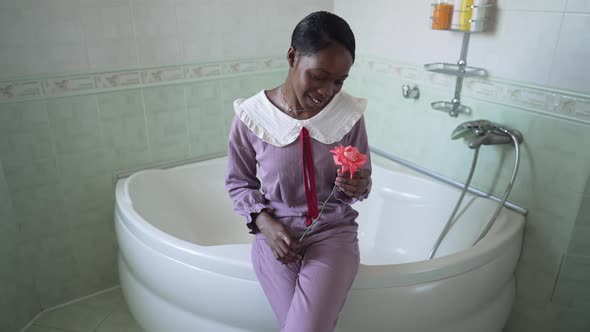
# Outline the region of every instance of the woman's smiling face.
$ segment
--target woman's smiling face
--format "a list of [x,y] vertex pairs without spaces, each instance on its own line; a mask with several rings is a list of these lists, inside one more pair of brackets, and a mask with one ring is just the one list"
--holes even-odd
[[293,105],[297,109],[319,112],[323,109],[342,88],[344,81],[348,76],[349,71],[353,63],[353,59],[349,50],[339,44],[333,44],[332,46],[322,49],[311,55],[302,55],[292,48],[289,51],[288,56],[290,67],[291,84],[297,97],[297,104]]

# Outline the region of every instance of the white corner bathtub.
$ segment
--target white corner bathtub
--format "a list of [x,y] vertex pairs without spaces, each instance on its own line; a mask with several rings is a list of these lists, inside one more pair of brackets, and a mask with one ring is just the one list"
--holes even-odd
[[[338,322],[337,331],[377,331],[500,332],[510,314],[515,292],[514,271],[520,253],[524,222],[523,215],[504,209],[486,237],[474,246],[470,246],[499,203],[480,197],[467,195],[456,222],[441,245],[434,259],[426,260],[429,252],[452,210],[461,191],[373,154],[373,188],[370,198],[354,205],[360,213],[358,221],[361,265]],[[119,266],[121,286],[132,313],[146,332],[279,331],[278,324],[258,282],[250,260],[251,235],[247,233],[243,218],[234,213],[224,187],[225,157],[164,170],[149,170],[141,171],[117,182],[115,222],[119,248]]]

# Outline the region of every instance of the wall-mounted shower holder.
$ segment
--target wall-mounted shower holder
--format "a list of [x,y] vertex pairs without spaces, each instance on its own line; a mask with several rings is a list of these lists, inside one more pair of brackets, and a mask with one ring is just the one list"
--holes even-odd
[[[442,74],[455,76],[456,80],[454,96],[452,101],[438,101],[431,103],[431,107],[436,110],[443,111],[456,118],[458,115],[463,113],[467,114],[471,113],[471,108],[461,104],[461,92],[464,78],[475,77],[483,77],[487,76],[487,72],[484,68],[468,67],[466,61],[470,36],[470,32],[482,32],[486,30],[489,13],[488,9],[493,6],[490,2],[478,5],[469,5],[469,12],[473,11],[471,20],[469,20],[469,26],[473,29],[456,29],[452,27],[445,30],[458,31],[463,32],[463,37],[460,58],[456,65],[448,63],[434,63],[424,65],[425,70]],[[464,12],[455,10],[454,15],[459,15]],[[473,20],[473,16],[478,18]]]
[[431,103],[431,107],[436,110],[442,111],[448,113],[451,117],[457,117],[460,113],[471,114],[471,108],[461,104],[461,92],[464,78],[473,77],[485,77],[487,73],[486,69],[475,67],[470,67],[466,65],[466,59],[470,35],[470,31],[465,31],[463,35],[463,39],[460,58],[457,64],[443,63],[434,63],[424,65],[424,68],[428,71],[449,75],[456,76],[456,80],[454,96],[451,102],[445,101],[438,101]]

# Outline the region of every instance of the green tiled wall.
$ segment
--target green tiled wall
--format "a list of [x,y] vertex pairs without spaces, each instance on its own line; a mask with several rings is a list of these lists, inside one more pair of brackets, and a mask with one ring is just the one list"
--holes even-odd
[[[590,150],[585,147],[585,142],[590,142],[590,125],[581,121],[557,118],[466,96],[461,102],[472,107],[474,113],[453,118],[442,112],[431,109],[430,103],[439,100],[451,100],[454,90],[420,85],[420,100],[403,99],[400,86],[414,82],[360,68],[352,72],[347,85],[348,91],[370,99],[366,115],[370,144],[379,148],[464,183],[469,171],[473,152],[463,140],[451,140],[450,135],[454,128],[465,120],[486,119],[520,130],[524,136],[519,174],[509,200],[529,209],[525,231],[524,245],[517,271],[517,297],[512,316],[506,330],[515,332],[566,331],[579,331],[574,328],[590,327],[590,319],[583,312],[590,304],[590,198],[589,194]],[[501,197],[511,174],[514,158],[514,149],[509,146],[483,146],[481,152],[472,185],[485,191],[490,191]]]
[[30,250],[22,246],[21,237],[19,233],[19,223],[15,215],[9,189],[3,171],[2,162],[0,161],[0,260],[1,263],[0,270],[0,310],[2,318],[0,322],[0,331],[17,331],[40,311],[30,264]]
[[0,234],[0,243],[3,266],[0,270],[0,312],[13,320],[0,319],[0,331],[16,331],[42,310],[118,284],[116,266],[116,243],[113,224],[114,190],[114,173],[225,151],[233,112],[232,104],[234,100],[280,84],[285,74],[282,70],[222,78],[64,97],[6,103],[0,103]]

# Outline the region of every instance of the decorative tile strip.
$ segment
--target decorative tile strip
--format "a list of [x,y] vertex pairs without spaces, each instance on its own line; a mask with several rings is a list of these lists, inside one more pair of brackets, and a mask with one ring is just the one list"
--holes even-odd
[[149,68],[126,71],[105,72],[85,75],[75,74],[70,76],[62,75],[57,77],[38,80],[31,79],[0,82],[0,102],[18,101],[27,99],[91,93],[97,93],[105,90],[133,88],[137,88],[148,85],[166,84],[172,82],[179,82],[212,78],[220,78],[225,76],[282,70],[286,69],[287,63],[283,56],[271,56],[254,59],[224,61],[209,63],[194,64]]
[[371,71],[378,73],[387,73],[391,74],[391,69],[392,65],[383,61],[379,60],[374,60],[372,61],[368,61],[368,69]]
[[222,64],[204,64],[202,65],[190,65],[185,67],[185,77],[189,79],[197,79],[207,77],[219,76],[222,75]]
[[236,74],[241,73],[254,72],[258,70],[258,65],[256,61],[252,61],[248,62],[239,62],[227,63],[223,64],[222,72],[225,74]]
[[536,91],[525,88],[519,87],[509,87],[506,91],[505,97],[505,101],[511,104],[542,110],[546,109],[548,105],[548,93],[541,91]]
[[429,72],[425,72],[425,80],[430,83],[437,86],[448,88],[453,87],[455,83],[455,81],[454,77],[437,73]]
[[491,98],[496,99],[501,97],[504,93],[502,88],[492,82],[478,79],[467,79],[464,83],[465,90],[470,92],[478,96],[486,98]]
[[139,72],[134,71],[132,72],[124,72],[114,73],[100,74],[95,77],[97,86],[99,88],[107,89],[121,87],[127,87],[141,84],[141,77]]
[[27,81],[23,82],[17,82],[5,84],[0,84],[0,100],[8,100],[13,98],[22,97],[38,97],[42,95],[42,86],[40,81]]
[[419,80],[421,77],[421,70],[416,69],[418,68],[413,68],[405,66],[396,66],[394,67],[393,68],[393,72],[398,76],[401,78],[413,80]]
[[95,80],[93,76],[82,76],[80,77],[59,78],[53,79],[48,79],[43,81],[44,94],[47,96],[59,96],[77,92],[85,92],[90,91],[96,88],[96,84]]
[[578,118],[584,119],[590,121],[590,98],[581,98],[566,96],[560,96],[559,107],[558,111],[570,114]]
[[174,66],[176,67],[171,67],[151,69],[141,71],[141,79],[144,84],[169,82],[181,80],[185,80],[185,73],[181,66]]
[[258,69],[262,70],[279,69],[283,68],[287,65],[287,61],[286,57],[274,57],[276,58],[264,59],[259,61],[258,64]]

